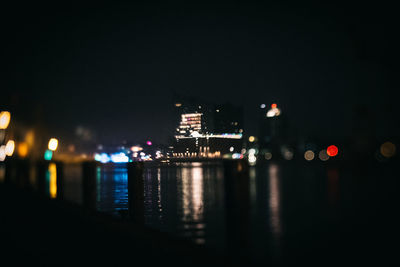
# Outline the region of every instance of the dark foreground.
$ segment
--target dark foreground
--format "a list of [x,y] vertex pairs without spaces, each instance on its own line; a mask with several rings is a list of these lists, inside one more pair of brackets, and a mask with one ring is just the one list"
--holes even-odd
[[0,223],[1,249],[0,257],[1,266],[124,266],[160,266],[170,264],[177,266],[221,266],[223,262],[227,264],[228,262],[199,246],[180,240],[175,240],[160,233],[145,229],[131,223],[117,220],[106,215],[87,211],[76,205],[40,197],[35,194],[7,185],[0,184],[0,205],[1,219]]
[[[399,247],[399,182],[397,165],[375,165],[361,164],[357,166],[327,166],[328,174],[334,169],[346,174],[341,177],[339,190],[333,195],[338,203],[331,211],[323,202],[321,198],[313,198],[308,204],[301,200],[312,194],[305,194],[302,198],[296,193],[303,183],[298,174],[290,174],[290,180],[282,178],[281,182],[286,184],[283,191],[290,201],[281,202],[285,208],[279,218],[287,225],[278,239],[281,249],[278,254],[273,249],[277,246],[253,247],[248,240],[252,232],[267,243],[274,238],[274,234],[264,236],[259,229],[265,227],[263,220],[255,220],[251,223],[238,217],[229,221],[233,227],[227,232],[231,233],[226,254],[217,254],[200,245],[177,239],[157,231],[144,228],[136,224],[101,213],[87,210],[81,206],[48,198],[10,185],[0,184],[0,204],[1,266],[145,266],[257,266],[359,266],[370,265],[379,266],[398,265],[400,261],[398,255]],[[266,208],[261,198],[252,212],[261,216]],[[316,205],[312,212],[304,212],[304,205]],[[266,188],[265,179],[261,177],[259,181],[260,189]],[[292,165],[282,165],[282,171],[294,170]],[[323,180],[317,179],[316,188],[325,188],[327,184],[318,184]],[[325,211],[330,216],[321,216]],[[332,216],[336,211],[341,216]],[[258,255],[259,259],[247,255]]]

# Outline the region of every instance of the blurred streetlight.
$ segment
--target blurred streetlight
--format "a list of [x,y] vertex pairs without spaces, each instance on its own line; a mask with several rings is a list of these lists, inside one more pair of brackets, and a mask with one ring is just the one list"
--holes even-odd
[[58,145],[58,140],[55,138],[51,138],[49,141],[48,145],[48,149],[52,151],[55,151],[57,149]]
[[6,111],[2,111],[0,114],[0,129],[6,129],[8,126],[10,122],[11,116],[10,112]]

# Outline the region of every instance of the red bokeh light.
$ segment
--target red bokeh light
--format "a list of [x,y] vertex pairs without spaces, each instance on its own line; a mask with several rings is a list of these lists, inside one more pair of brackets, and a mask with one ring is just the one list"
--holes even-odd
[[327,154],[331,157],[333,157],[337,155],[338,153],[338,148],[334,145],[332,145],[328,147],[327,150]]
[[277,108],[277,104],[276,103],[272,103],[274,104],[271,104],[271,108]]

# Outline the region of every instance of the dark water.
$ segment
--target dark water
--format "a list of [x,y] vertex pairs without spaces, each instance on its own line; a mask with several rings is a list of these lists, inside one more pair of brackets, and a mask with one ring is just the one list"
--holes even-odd
[[[372,166],[364,165],[349,167],[317,163],[309,164],[290,162],[275,163],[269,162],[249,169],[249,193],[239,200],[246,204],[236,212],[237,217],[230,217],[228,211],[233,206],[225,200],[224,167],[218,164],[196,163],[188,163],[171,166],[154,166],[145,168],[144,178],[145,214],[145,225],[169,233],[175,236],[187,238],[221,252],[230,251],[233,243],[235,255],[246,257],[251,261],[262,263],[287,261],[296,263],[296,258],[321,256],[321,265],[328,265],[350,255],[356,264],[358,256],[366,258],[365,254],[386,255],[373,257],[376,262],[392,261],[396,246],[392,244],[398,236],[396,215],[397,211],[398,189],[397,174],[391,166]],[[100,211],[123,217],[128,211],[127,168],[123,165],[103,165],[97,168],[96,181],[96,208]],[[65,174],[64,195],[67,200],[82,203],[82,196],[80,166],[68,165],[64,169]]]

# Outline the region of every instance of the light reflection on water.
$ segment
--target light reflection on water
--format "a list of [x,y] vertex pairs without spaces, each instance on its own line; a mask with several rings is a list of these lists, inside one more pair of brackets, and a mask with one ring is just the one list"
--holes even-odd
[[[245,217],[242,224],[236,224],[232,227],[232,223],[226,220],[227,206],[232,207],[225,202],[224,171],[222,164],[188,163],[171,166],[160,166],[146,167],[144,171],[144,207],[145,225],[179,237],[184,237],[218,250],[229,250],[227,234],[240,235],[244,232],[250,255],[261,262],[269,262],[286,258],[288,251],[302,249],[301,245],[292,247],[287,245],[301,244],[302,240],[309,240],[310,233],[319,233],[325,231],[322,224],[329,221],[329,228],[342,220],[352,218],[357,214],[369,211],[368,207],[374,198],[369,197],[368,192],[377,192],[378,188],[371,186],[372,178],[365,177],[363,172],[360,180],[353,179],[351,172],[344,172],[335,167],[299,165],[286,165],[289,163],[269,163],[250,167],[248,181],[249,199],[244,201],[249,201],[249,213],[242,213]],[[96,206],[98,210],[120,216],[126,216],[128,209],[127,169],[125,165],[102,165],[96,169]],[[65,171],[65,199],[81,203],[81,193],[79,173],[75,167]],[[247,228],[231,231],[237,225]],[[358,207],[364,207],[361,211]]]
[[[356,248],[360,256],[367,251],[371,252],[371,239],[383,249],[391,248],[383,242],[385,236],[393,236],[394,229],[398,229],[398,221],[392,216],[397,207],[398,191],[398,183],[397,168],[390,169],[380,168],[347,168],[334,165],[306,165],[281,162],[269,162],[249,168],[248,176],[244,172],[236,176],[229,172],[224,172],[223,164],[211,163],[187,163],[168,166],[156,165],[145,167],[143,175],[144,201],[144,221],[147,226],[180,237],[185,237],[199,244],[203,244],[218,251],[224,251],[236,255],[243,251],[258,262],[272,264],[302,257],[308,260],[310,255],[331,259],[332,249],[340,248],[334,253],[348,251],[352,254]],[[125,165],[92,165],[93,172],[85,172],[93,175],[89,183],[83,183],[83,173],[81,164],[63,164],[49,162],[46,168],[36,169],[37,177],[32,180],[42,181],[35,185],[51,198],[59,198],[82,204],[86,203],[100,211],[124,218],[129,217],[128,208],[128,172]],[[89,201],[82,196],[90,186]],[[341,242],[344,234],[352,242]],[[225,189],[231,193],[228,198]],[[232,175],[229,179],[223,175]]]

